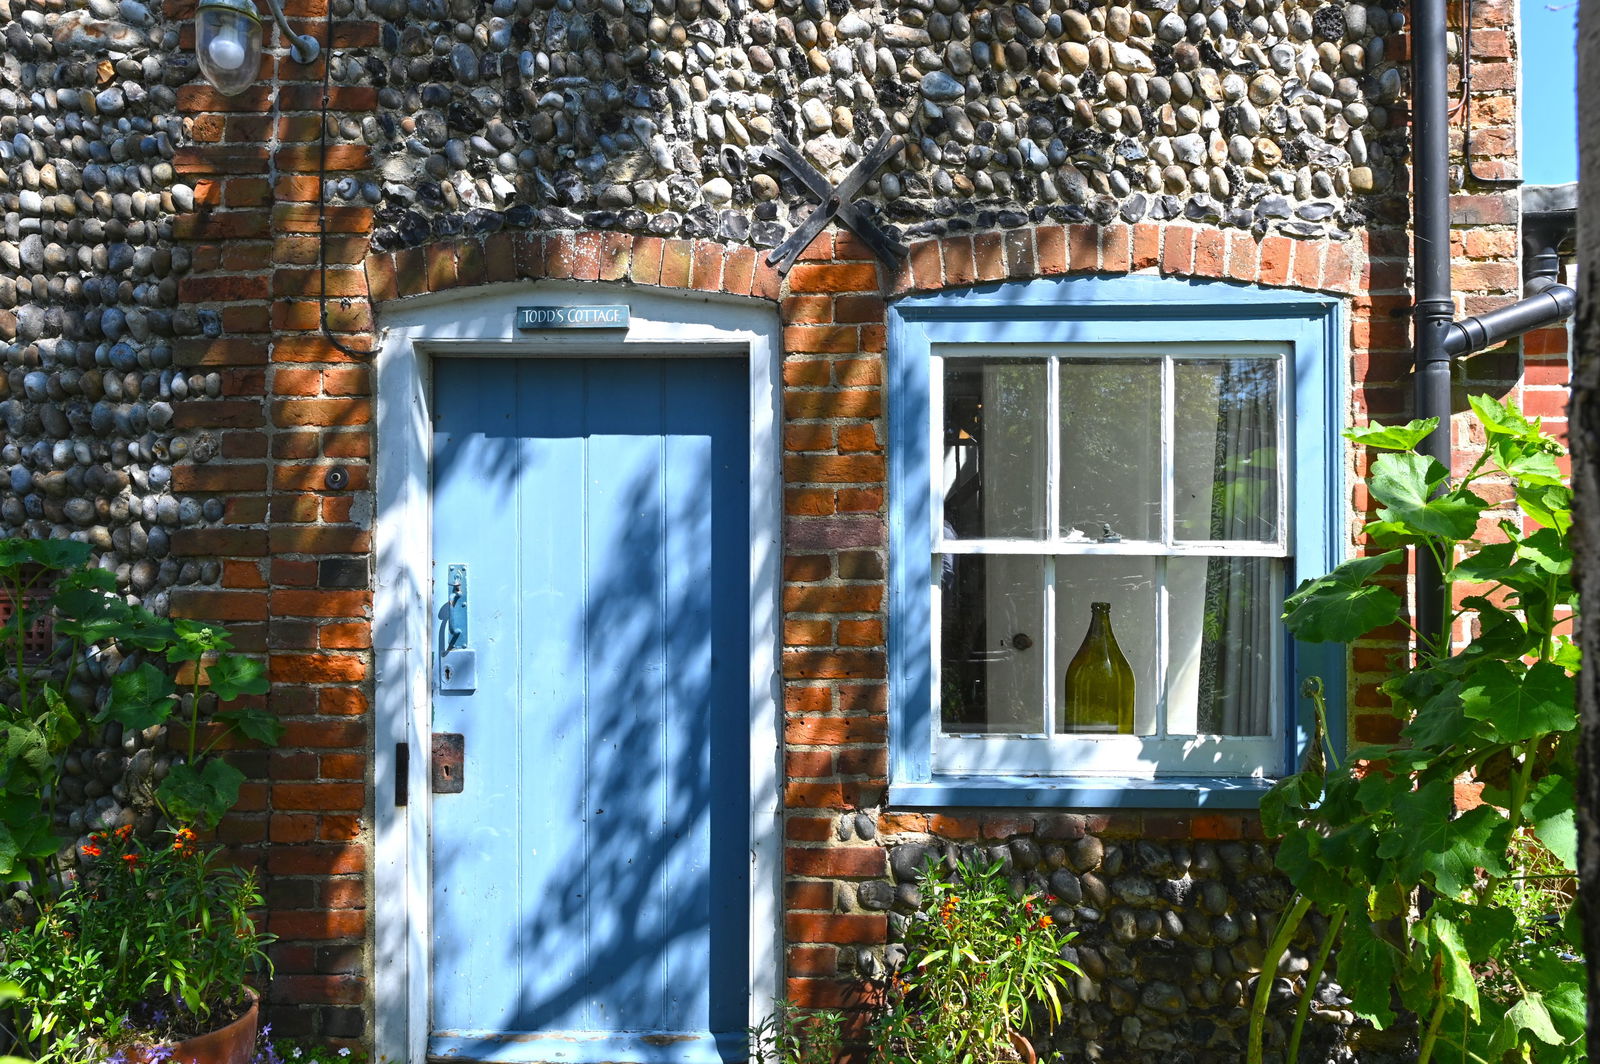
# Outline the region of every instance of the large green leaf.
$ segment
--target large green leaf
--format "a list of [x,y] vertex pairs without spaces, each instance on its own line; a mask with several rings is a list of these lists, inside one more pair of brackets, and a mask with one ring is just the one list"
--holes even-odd
[[1490,450],[1497,464],[1518,483],[1525,487],[1557,486],[1562,485],[1564,481],[1555,455],[1544,448],[1509,439],[1500,439],[1491,444]]
[[52,761],[49,751],[49,741],[43,730],[31,721],[13,721],[0,728],[0,779],[5,780],[10,790],[36,790],[39,784],[52,770]]
[[41,730],[45,738],[47,749],[52,756],[65,752],[79,736],[82,730],[79,720],[55,687],[47,684],[41,691],[47,710],[42,719]]
[[1550,773],[1537,780],[1530,789],[1523,806],[1523,814],[1539,839],[1569,871],[1577,872],[1577,834],[1575,810],[1575,794],[1572,782],[1562,774]]
[[1488,727],[1469,720],[1462,711],[1459,700],[1460,684],[1451,684],[1445,691],[1417,711],[1413,719],[1402,731],[1402,736],[1420,750],[1430,752],[1448,750],[1470,741],[1476,733],[1489,731]]
[[1429,497],[1449,478],[1446,469],[1435,458],[1415,453],[1384,454],[1374,462],[1369,487],[1374,498],[1385,506],[1378,514],[1382,520],[1399,522],[1418,531],[1456,540],[1470,538],[1476,529],[1478,519],[1487,504],[1469,491],[1458,489],[1435,499]]
[[266,694],[270,687],[266,674],[265,666],[259,660],[239,655],[224,653],[205,666],[206,681],[211,691],[224,701],[230,701],[244,694]]
[[[1575,1042],[1584,1035],[1586,1024],[1587,996],[1585,985],[1580,979],[1576,978],[1545,988],[1543,1002],[1554,1026],[1567,1042]],[[1581,973],[1581,969],[1573,973],[1576,977]]]
[[27,878],[27,863],[53,856],[60,844],[51,827],[49,815],[41,808],[37,795],[0,796],[0,883]]
[[110,694],[102,715],[119,722],[126,728],[142,730],[164,722],[169,718],[175,704],[173,684],[163,671],[148,663],[142,663],[135,669],[117,674],[112,680]]
[[216,719],[227,724],[249,739],[270,746],[275,746],[280,740],[285,729],[283,723],[271,713],[255,707],[238,707],[221,711],[215,714]]
[[1505,436],[1521,439],[1534,439],[1538,437],[1538,426],[1525,417],[1513,402],[1502,403],[1491,396],[1475,393],[1467,395],[1469,402],[1490,437]]
[[1450,917],[1445,906],[1440,906],[1432,910],[1421,926],[1425,931],[1434,955],[1438,992],[1465,1008],[1472,1018],[1476,1019],[1480,1013],[1478,990],[1461,930]]
[[1404,426],[1388,426],[1377,424],[1353,427],[1342,434],[1356,444],[1387,450],[1410,451],[1438,426],[1438,418],[1412,420]]
[[1516,545],[1509,542],[1502,542],[1487,545],[1459,560],[1451,570],[1451,578],[1460,581],[1496,583],[1515,576]]
[[[67,539],[27,539],[13,542],[20,543],[20,561],[56,570],[74,569],[86,564],[92,551],[87,544]],[[6,564],[1,555],[0,564]]]
[[1559,532],[1551,528],[1542,528],[1526,536],[1516,547],[1516,556],[1530,562],[1545,572],[1556,575],[1570,574],[1572,567],[1572,555]]
[[1518,615],[1501,608],[1488,599],[1480,596],[1472,596],[1463,600],[1463,606],[1477,611],[1479,633],[1476,638],[1460,651],[1453,664],[1457,666],[1470,666],[1475,658],[1490,657],[1514,660],[1533,650],[1538,640]]
[[1490,1052],[1496,1060],[1523,1042],[1523,1031],[1533,1038],[1548,1045],[1560,1045],[1565,1041],[1556,1029],[1540,992],[1532,992],[1515,1002],[1505,1013],[1490,1044]]
[[1375,556],[1350,559],[1325,576],[1304,582],[1285,602],[1285,623],[1296,638],[1309,642],[1350,642],[1376,628],[1395,622],[1399,617],[1403,604],[1399,596],[1387,588],[1367,582],[1388,566],[1403,561],[1404,552],[1396,550]]
[[1445,820],[1444,849],[1436,851],[1430,847],[1419,850],[1415,855],[1418,865],[1433,874],[1436,891],[1447,896],[1458,895],[1475,883],[1480,868],[1494,876],[1507,875],[1510,870],[1505,854],[1510,840],[1510,820],[1492,806],[1480,805],[1453,820]]
[[1343,990],[1351,997],[1351,1009],[1380,1029],[1393,1023],[1395,1017],[1391,1004],[1391,986],[1398,972],[1400,957],[1394,947],[1374,936],[1365,912],[1352,912],[1346,922],[1336,956],[1337,978]]
[[175,820],[185,823],[197,823],[213,828],[236,802],[239,788],[245,778],[242,772],[220,759],[205,761],[202,769],[186,762],[175,765],[157,789],[157,799]]
[[1515,743],[1551,732],[1571,729],[1576,724],[1575,693],[1572,679],[1561,667],[1545,662],[1536,663],[1520,676],[1503,662],[1491,660],[1480,663],[1462,687],[1462,708],[1467,717],[1489,722],[1502,742]]
[[1466,904],[1454,905],[1447,899],[1435,899],[1434,906],[1442,909],[1449,908],[1472,963],[1480,963],[1503,956],[1523,933],[1518,927],[1516,915],[1511,909],[1499,906]]
[[1408,857],[1413,867],[1420,869],[1420,854],[1427,851],[1438,852],[1449,847],[1448,829],[1453,789],[1448,780],[1435,779],[1419,788],[1401,793],[1394,798],[1395,830],[1384,836],[1380,844],[1379,853],[1384,858]]
[[1571,513],[1573,501],[1572,489],[1564,486],[1519,486],[1516,490],[1516,497],[1521,510],[1540,524],[1553,529],[1565,535],[1571,527]]

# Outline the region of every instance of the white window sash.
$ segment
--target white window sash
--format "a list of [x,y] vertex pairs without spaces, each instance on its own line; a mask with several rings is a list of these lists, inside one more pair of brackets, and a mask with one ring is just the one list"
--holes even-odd
[[[1271,732],[1265,736],[1172,736],[1167,734],[1168,618],[1166,558],[1288,558],[1291,488],[1288,424],[1293,350],[1288,344],[1196,343],[1162,351],[1135,344],[979,345],[935,346],[929,372],[929,473],[931,540],[934,547],[929,592],[932,689],[932,763],[938,773],[963,775],[1088,776],[1147,778],[1173,776],[1256,777],[1281,760],[1285,711],[1282,704],[1283,634],[1275,627],[1270,661]],[[1056,535],[1034,539],[945,537],[943,508],[944,402],[943,359],[1008,360],[1030,357],[1048,359],[1046,515],[1052,533],[1059,528],[1059,366],[1062,359],[1119,357],[1161,359],[1161,494],[1163,542],[1129,541],[1106,543],[1068,540]],[[1275,541],[1180,541],[1173,539],[1173,424],[1176,361],[1268,357],[1277,365],[1276,437],[1279,457]],[[942,554],[1044,556],[1044,684],[1040,731],[1032,733],[944,734],[939,703],[942,672],[940,558]],[[1157,674],[1163,687],[1158,696],[1155,736],[1053,735],[1056,663],[1055,558],[1065,556],[1151,557],[1158,560],[1156,597]],[[1269,594],[1281,598],[1284,590],[1282,565],[1273,567]]]

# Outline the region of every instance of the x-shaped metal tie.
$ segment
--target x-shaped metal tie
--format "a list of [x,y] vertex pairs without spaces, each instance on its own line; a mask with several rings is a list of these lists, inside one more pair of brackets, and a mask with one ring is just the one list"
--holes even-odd
[[905,142],[899,135],[884,132],[838,185],[834,186],[781,134],[775,135],[773,146],[766,149],[766,156],[786,167],[821,202],[788,238],[769,253],[768,262],[786,274],[804,248],[809,246],[828,224],[836,219],[856,233],[882,261],[891,266],[904,258],[909,249],[881,227],[861,205],[852,199],[873,175],[893,156],[904,148]]

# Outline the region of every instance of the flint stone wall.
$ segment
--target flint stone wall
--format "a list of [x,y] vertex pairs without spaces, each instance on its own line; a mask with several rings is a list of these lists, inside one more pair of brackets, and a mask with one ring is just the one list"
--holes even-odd
[[811,206],[760,151],[781,133],[836,181],[882,130],[904,134],[909,144],[868,186],[863,197],[907,237],[1053,221],[1185,219],[1306,237],[1343,236],[1368,221],[1374,196],[1392,189],[1406,140],[1390,116],[1405,87],[1390,36],[1404,27],[1404,13],[1378,4],[1302,4],[1280,0],[1170,0],[1117,5],[1071,0],[987,3],[941,0],[854,4],[841,0],[367,0],[383,21],[380,47],[334,68],[346,81],[377,84],[379,111],[360,120],[360,137],[379,152],[381,181],[362,190],[378,206],[376,246],[393,248],[511,225],[606,228],[774,245]]

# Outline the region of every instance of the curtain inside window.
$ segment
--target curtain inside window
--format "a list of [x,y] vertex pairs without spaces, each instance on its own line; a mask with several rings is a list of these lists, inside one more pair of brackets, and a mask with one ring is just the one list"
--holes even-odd
[[[1271,679],[1267,650],[1271,647],[1274,612],[1270,603],[1272,563],[1264,558],[1217,558],[1207,561],[1198,690],[1198,731],[1203,734],[1262,735],[1270,733]],[[1276,471],[1275,365],[1267,360],[1234,359],[1219,363],[1209,539],[1216,540],[1261,539],[1274,522]]]

